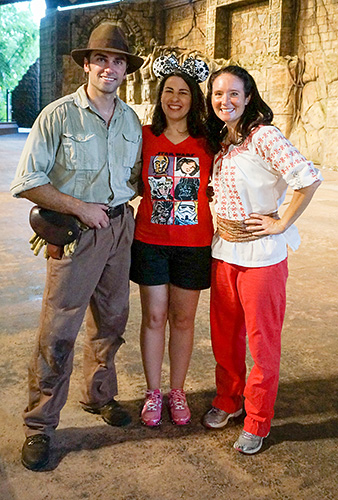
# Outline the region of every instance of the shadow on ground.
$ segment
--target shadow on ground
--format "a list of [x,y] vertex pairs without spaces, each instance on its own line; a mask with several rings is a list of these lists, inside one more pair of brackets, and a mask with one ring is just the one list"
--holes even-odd
[[[144,400],[121,401],[122,405],[129,411],[133,418],[132,424],[124,428],[115,428],[104,425],[95,427],[73,428],[67,428],[56,431],[53,446],[53,457],[47,470],[54,470],[68,453],[86,450],[95,450],[127,442],[135,442],[145,440],[167,439],[171,440],[188,436],[193,436],[220,431],[207,430],[201,425],[200,418],[207,409],[214,395],[214,391],[200,391],[189,393],[188,398],[193,417],[189,425],[180,427],[174,426],[168,422],[164,422],[159,428],[147,428],[139,423],[139,414]],[[337,407],[336,395],[338,383],[338,378],[331,378],[327,379],[303,380],[280,384],[278,399],[275,410],[276,421],[287,418],[303,420],[305,415],[310,415],[319,419],[318,423],[302,423],[295,421],[273,425],[270,436],[265,442],[263,451],[274,445],[287,441],[291,442],[338,438],[338,418],[328,417]],[[235,423],[239,424],[244,420],[244,416],[237,418]],[[164,413],[166,410],[166,397],[164,403]]]

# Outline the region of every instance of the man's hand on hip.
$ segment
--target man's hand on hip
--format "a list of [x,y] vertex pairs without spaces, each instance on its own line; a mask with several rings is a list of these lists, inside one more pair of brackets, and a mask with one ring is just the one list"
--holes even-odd
[[20,193],[20,196],[29,200],[44,208],[57,211],[62,213],[69,214],[76,216],[82,223],[91,228],[99,229],[108,227],[109,223],[109,219],[107,213],[107,205],[100,203],[92,203],[83,201],[61,192],[50,184],[45,184]]
[[98,229],[105,228],[109,226],[109,219],[106,212],[107,210],[107,206],[103,204],[93,203],[83,203],[81,213],[80,211],[77,215],[81,222],[93,229]]

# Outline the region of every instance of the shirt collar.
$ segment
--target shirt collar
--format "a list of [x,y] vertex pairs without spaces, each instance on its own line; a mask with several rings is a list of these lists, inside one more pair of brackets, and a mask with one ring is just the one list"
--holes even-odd
[[87,96],[85,88],[86,88],[86,84],[81,85],[74,94],[74,100],[75,104],[82,108],[85,108],[90,107],[89,101]]
[[[74,94],[74,100],[75,104],[84,109],[86,108],[90,108],[91,109],[97,113],[97,111],[93,109],[88,98],[86,91],[86,84],[81,85]],[[114,114],[114,118],[120,116],[124,111],[123,101],[117,96],[116,97],[116,105]]]

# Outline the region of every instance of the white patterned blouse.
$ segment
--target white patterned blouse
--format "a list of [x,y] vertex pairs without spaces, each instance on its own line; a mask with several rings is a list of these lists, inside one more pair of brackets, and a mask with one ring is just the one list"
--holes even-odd
[[[270,214],[278,210],[284,200],[288,185],[294,190],[306,187],[323,178],[320,173],[292,144],[275,126],[259,126],[253,130],[241,145],[224,146],[221,152],[215,155],[213,177],[215,196],[215,209],[217,214],[224,219],[241,221],[248,218],[250,213]],[[221,238],[217,232],[214,236],[212,246],[212,257],[226,262],[246,267],[263,267],[279,263],[287,257],[287,244],[293,251],[297,249],[300,243],[300,239],[297,228],[293,224],[283,234],[269,235],[253,241],[239,242],[230,242]]]

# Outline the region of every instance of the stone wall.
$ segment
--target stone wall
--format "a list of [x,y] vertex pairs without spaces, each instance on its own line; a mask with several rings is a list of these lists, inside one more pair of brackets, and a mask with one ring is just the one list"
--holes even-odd
[[45,105],[52,100],[76,89],[83,80],[83,72],[72,60],[69,55],[72,48],[86,45],[90,31],[103,20],[110,19],[120,24],[126,32],[136,52],[145,57],[145,63],[139,72],[128,77],[126,83],[120,91],[121,97],[131,104],[145,122],[149,119],[156,90],[156,81],[151,68],[153,60],[160,54],[175,51],[182,62],[190,54],[199,55],[205,59],[213,70],[229,63],[241,64],[252,73],[264,98],[275,112],[275,122],[283,131],[308,158],[323,166],[338,169],[338,162],[335,146],[338,142],[338,0],[125,0],[109,7],[97,7],[61,12],[54,11],[49,13],[42,23],[41,44],[42,104]]
[[291,137],[312,160],[322,165],[338,169],[337,149],[338,139],[338,0],[332,0],[320,1],[314,0],[300,2],[297,18],[296,47],[297,53],[302,65],[298,74],[297,114]]
[[206,0],[200,0],[192,2],[184,0],[167,0],[164,4],[164,24],[165,28],[164,35],[164,43],[168,46],[189,50],[193,49],[202,53],[205,52],[206,30]]
[[19,127],[30,128],[37,116],[40,110],[40,93],[39,89],[40,69],[39,59],[37,59],[35,63],[31,65],[12,93],[12,111],[13,119]]
[[75,90],[84,80],[84,73],[70,57],[70,53],[73,48],[86,46],[91,31],[105,19],[120,24],[128,36],[130,44],[135,53],[147,56],[151,50],[154,42],[161,43],[162,34],[160,29],[163,12],[157,8],[158,2],[154,0],[137,1],[135,2],[126,0],[122,3],[113,4],[106,8],[93,7],[60,12],[55,10],[47,12],[47,16],[41,20],[41,36],[40,40],[41,64],[41,102],[42,108],[53,100]]
[[269,1],[264,1],[256,3],[241,6],[237,8],[231,8],[227,5],[217,7],[216,12],[215,39],[214,56],[218,58],[238,58],[252,54],[257,54],[266,53],[268,49],[269,13]]
[[56,57],[57,45],[56,46],[57,35],[56,31],[57,21],[56,11],[55,13],[48,15],[41,20],[40,31],[40,104],[42,108],[52,101],[61,96],[60,89],[58,88],[56,75],[58,71],[62,71],[62,67]]

